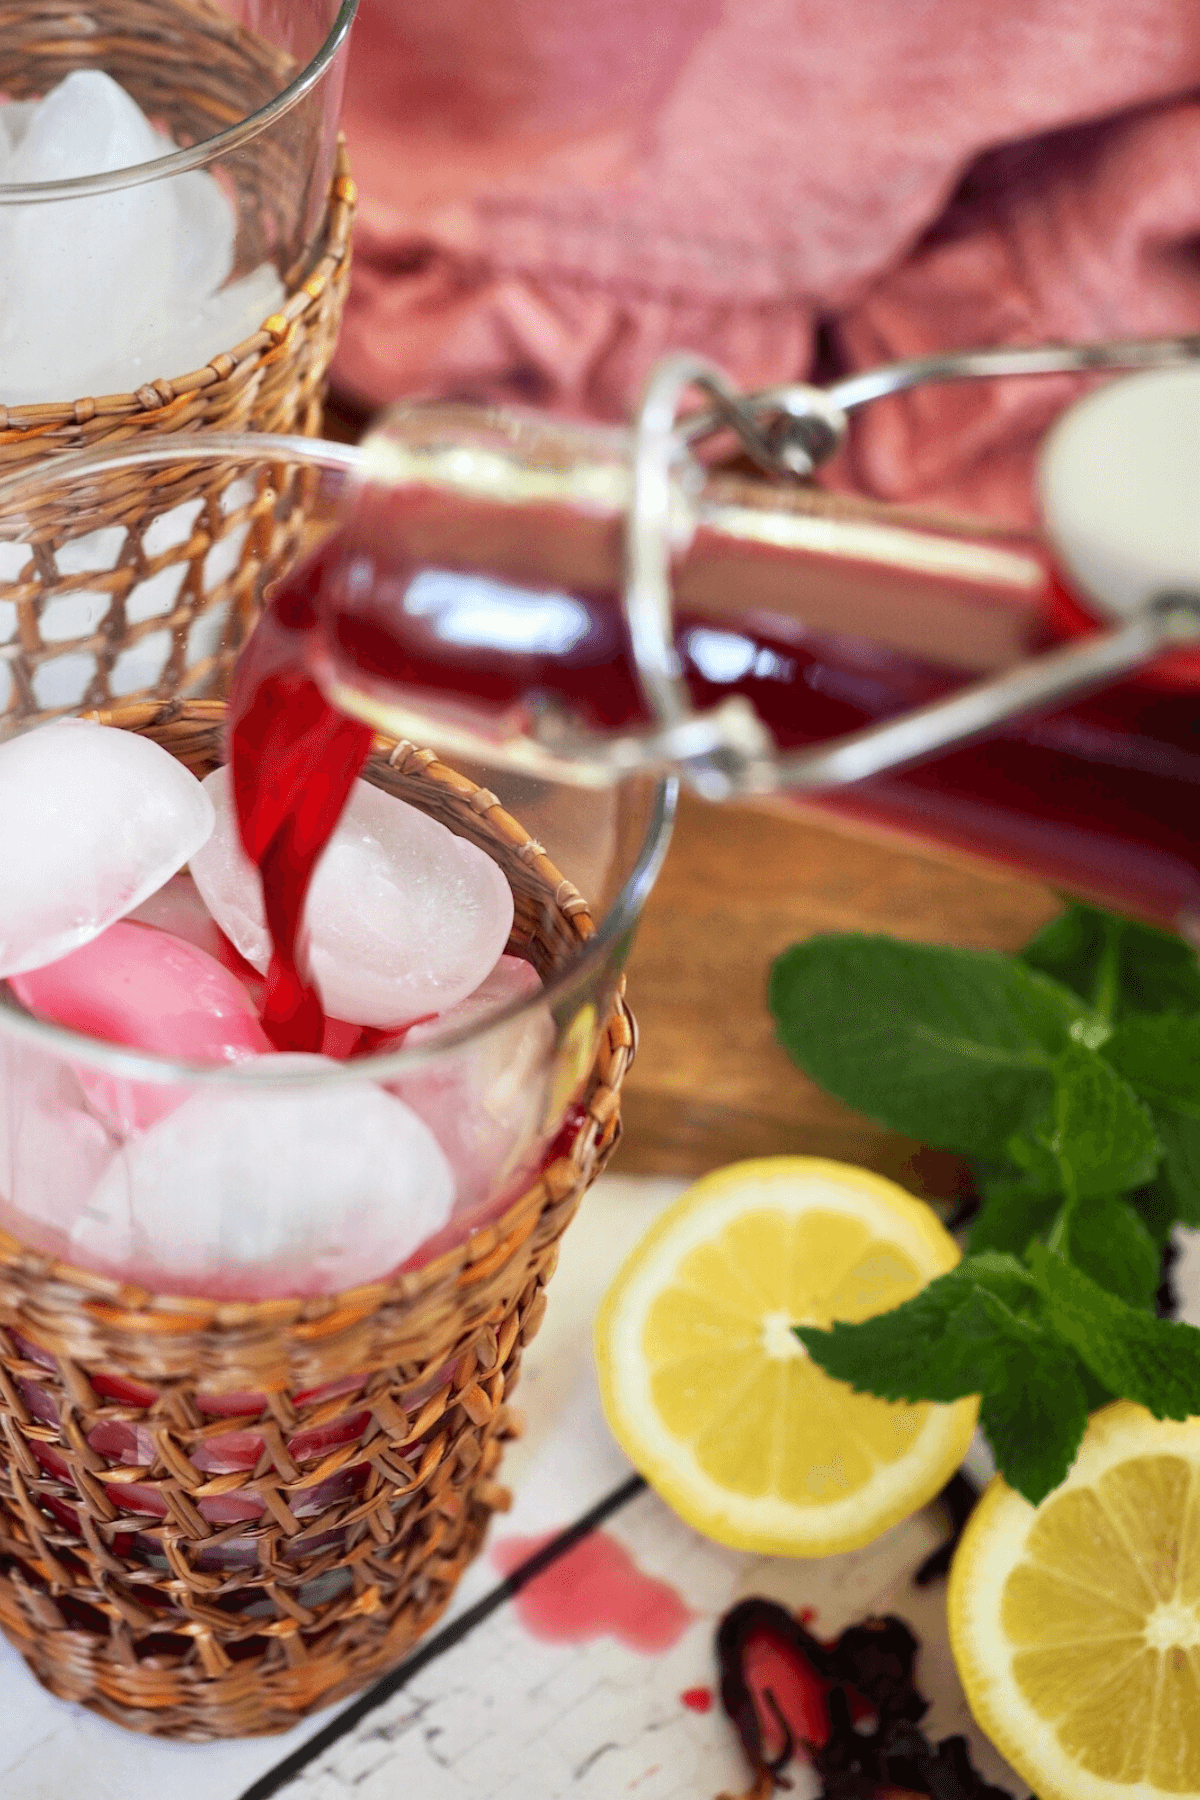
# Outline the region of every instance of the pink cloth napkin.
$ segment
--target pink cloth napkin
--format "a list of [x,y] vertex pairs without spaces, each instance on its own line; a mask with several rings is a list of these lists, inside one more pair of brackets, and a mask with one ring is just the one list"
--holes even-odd
[[[1186,0],[578,0],[364,0],[352,45],[344,119],[362,195],[353,288],[334,375],[342,390],[371,404],[417,392],[513,399],[595,418],[623,417],[650,364],[669,347],[702,351],[747,386],[865,367],[944,346],[1200,330],[1200,5]],[[1013,518],[1027,517],[1032,447],[1074,387],[1060,379],[934,388],[866,411],[833,482],[887,499],[934,499]]]

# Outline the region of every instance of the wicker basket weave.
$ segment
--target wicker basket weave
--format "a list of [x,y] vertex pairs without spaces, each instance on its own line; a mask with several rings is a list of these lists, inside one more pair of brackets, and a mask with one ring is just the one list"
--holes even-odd
[[[332,1297],[231,1304],[158,1296],[49,1261],[0,1236],[0,1625],[46,1687],[141,1732],[198,1740],[281,1731],[393,1666],[440,1615],[506,1492],[495,1481],[504,1441],[520,1428],[508,1404],[525,1346],[538,1328],[561,1233],[619,1137],[619,1087],[634,1048],[633,1026],[617,988],[585,1082],[577,1126],[533,1186],[495,1222],[419,1270]],[[515,892],[514,948],[548,975],[593,931],[584,901],[494,798],[422,750],[378,748],[368,776],[470,838],[500,862]],[[215,703],[120,708],[103,720],[145,732],[201,776],[219,762],[223,710]],[[195,1466],[204,1444],[229,1431],[252,1433],[261,1449],[253,1468],[213,1476]]]
[[[262,584],[293,559],[304,520],[303,483],[291,513],[259,507],[235,470],[217,465],[203,473],[159,468],[152,478],[119,473],[94,484],[77,505],[51,486],[33,514],[23,563],[3,540],[12,516],[0,507],[0,737],[33,719],[126,698],[219,693],[250,622]],[[356,195],[344,144],[339,138],[329,190],[309,196],[314,173],[300,162],[307,140],[301,129],[266,132],[231,154],[222,165],[238,196],[237,273],[272,257],[282,269],[288,299],[250,336],[192,372],[164,373],[135,392],[9,407],[0,400],[0,481],[57,454],[177,432],[212,431],[319,434],[325,385],[347,292]],[[0,92],[14,99],[43,93],[76,66],[104,66],[183,144],[205,140],[277,93],[296,70],[288,57],[202,0],[97,0],[83,17],[74,0],[42,0],[0,12]],[[280,223],[279,195],[302,195],[294,210],[305,223],[309,249],[297,256]]]

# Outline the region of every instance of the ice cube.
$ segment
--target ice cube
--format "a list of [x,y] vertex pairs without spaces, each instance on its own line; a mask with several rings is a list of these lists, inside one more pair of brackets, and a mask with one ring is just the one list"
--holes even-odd
[[59,1257],[69,1256],[71,1231],[114,1153],[114,1145],[102,1125],[86,1109],[82,1090],[70,1069],[61,1061],[17,1040],[7,1039],[0,1047],[0,1226],[34,1249]]
[[[190,942],[149,925],[120,921],[77,950],[49,965],[13,977],[10,984],[23,1005],[37,1016],[76,1031],[181,1061],[227,1065],[274,1053],[245,988],[217,960]],[[158,1083],[113,1076],[81,1065],[77,1075],[90,1104],[110,1129],[123,1133],[145,1128],[186,1099],[188,1090],[177,1083]]]
[[152,925],[192,944],[214,959],[233,975],[249,995],[256,1012],[261,1012],[265,984],[261,975],[240,954],[212,918],[190,874],[177,874],[127,916],[130,922]]
[[150,738],[80,720],[59,720],[0,744],[0,807],[5,853],[0,865],[0,977],[50,964],[95,938],[159,888],[203,845],[213,828],[213,807],[200,781]]
[[[502,954],[513,923],[513,896],[501,869],[485,853],[418,809],[360,780],[316,870],[307,907],[311,967],[325,1010],[340,1019],[387,1029],[452,1008],[478,987]],[[204,782],[217,814],[213,835],[191,862],[191,872],[211,913],[245,958],[265,973],[271,951],[258,875],[239,843],[227,772],[222,768]]]
[[[462,1046],[448,1047],[436,1061],[388,1081],[389,1089],[407,1102],[431,1129],[454,1170],[457,1195],[455,1217],[472,1221],[495,1194],[506,1189],[511,1178],[534,1161],[543,1134],[556,1034],[552,1015],[547,1006],[536,1006]],[[489,1014],[539,992],[542,984],[532,967],[521,959],[505,956],[482,985],[446,1015],[411,1027],[402,1040],[406,1049],[431,1045],[463,1028],[482,1025]]]
[[40,634],[44,643],[64,642],[91,635],[109,611],[112,601],[112,595],[102,591],[80,590],[51,599],[42,610],[39,622]]
[[212,604],[207,611],[194,619],[189,629],[186,653],[186,664],[189,670],[217,654],[225,637],[231,611],[229,599]]
[[258,331],[267,317],[280,310],[286,299],[286,291],[274,265],[264,264],[250,274],[210,296],[193,295],[189,301],[177,300],[175,312],[145,323],[130,364],[130,379],[136,384],[188,373],[203,366],[219,352],[229,351]]
[[153,926],[188,942],[219,962],[241,979],[247,974],[258,980],[258,975],[239,954],[212,918],[190,874],[183,872],[175,875],[127,915],[128,922]]
[[[220,1089],[202,1090],[114,1157],[73,1230],[72,1253],[88,1265],[161,1289],[230,1299],[333,1292],[388,1275],[447,1222],[455,1198],[452,1171],[431,1133],[404,1103],[369,1082],[282,1088],[235,1076]],[[339,1067],[319,1057],[278,1056],[272,1066]]]
[[32,675],[31,686],[36,705],[45,709],[67,708],[81,705],[96,674],[97,660],[94,654],[85,652],[52,654],[39,664]]
[[[178,207],[172,184],[152,180],[116,192],[60,202],[0,208],[0,395],[6,400],[65,398],[103,386],[104,369],[128,363],[143,318],[160,316],[168,302],[179,252]],[[7,163],[8,183],[36,183],[94,175],[154,161],[170,148],[116,81],[99,70],[75,70],[37,105]]]
[[156,558],[171,548],[188,543],[205,502],[201,499],[183,502],[154,517],[143,534],[142,545],[146,559]]
[[173,270],[173,299],[176,304],[194,301],[197,296],[213,295],[228,279],[233,268],[236,227],[236,212],[214,177],[201,169],[173,179],[172,185],[178,210],[179,254]]
[[59,546],[54,557],[57,572],[63,576],[86,573],[106,572],[115,568],[127,536],[127,527],[118,526],[102,527],[68,539]]
[[486,1018],[541,991],[542,983],[534,967],[522,958],[506,954],[502,956],[479,986],[447,1012],[414,1025],[404,1034],[403,1043],[412,1048],[436,1042],[469,1027],[481,1025]]
[[[253,334],[287,297],[278,272],[269,262],[231,283],[237,225],[236,203],[210,172],[201,170],[76,200],[0,208],[0,399],[15,404],[125,391],[156,379],[186,374]],[[35,105],[0,106],[0,180],[33,184],[153,163],[175,148],[113,79],[97,69],[75,71]]]
[[173,638],[169,629],[148,634],[123,650],[115,660],[109,678],[109,687],[114,698],[155,688],[162,677],[173,649]]

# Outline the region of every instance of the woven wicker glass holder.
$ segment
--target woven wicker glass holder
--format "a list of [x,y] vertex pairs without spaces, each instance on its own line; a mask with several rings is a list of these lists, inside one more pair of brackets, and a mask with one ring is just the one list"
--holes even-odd
[[[120,471],[90,485],[66,510],[53,485],[25,535],[32,552],[18,569],[0,559],[0,734],[69,709],[106,706],[120,699],[219,694],[254,618],[263,585],[295,560],[307,520],[303,472],[291,471],[294,505],[250,491],[235,469],[218,465],[200,469],[157,467],[152,478]],[[192,373],[160,379],[134,392],[46,405],[0,408],[0,480],[62,453],[180,432],[210,431],[319,435],[326,382],[348,287],[356,191],[341,140],[315,257],[288,281],[288,300],[252,335]],[[75,624],[60,625],[76,594]]]
[[[635,1043],[619,981],[582,1088],[578,1128],[530,1189],[497,1220],[421,1269],[332,1297],[224,1304],[156,1295],[49,1261],[0,1233],[0,1626],[46,1688],[137,1731],[197,1741],[281,1731],[394,1666],[442,1612],[507,1493],[496,1481],[503,1443],[520,1429],[509,1403],[524,1348],[539,1327],[562,1232],[619,1138],[619,1089]],[[492,795],[423,752],[378,741],[368,777],[478,844],[503,867],[515,894],[512,950],[526,955],[545,978],[563,965],[594,930],[585,902]],[[217,702],[116,708],[101,720],[144,732],[201,777],[219,763],[224,710]],[[189,1456],[208,1434],[233,1429],[255,1433],[263,1446],[255,1468],[206,1478]],[[156,1447],[152,1465],[137,1470],[113,1461],[88,1443],[102,1424],[140,1425]],[[264,1507],[258,1522],[215,1525],[204,1518],[205,1500],[234,1493],[257,1497]],[[196,1399],[217,1394],[259,1395],[248,1416],[211,1418]],[[154,1519],[121,1504],[127,1483],[155,1489],[167,1517]],[[221,1546],[252,1537],[258,1557],[251,1566],[221,1567]],[[302,1497],[323,1483],[331,1497],[315,1514]]]

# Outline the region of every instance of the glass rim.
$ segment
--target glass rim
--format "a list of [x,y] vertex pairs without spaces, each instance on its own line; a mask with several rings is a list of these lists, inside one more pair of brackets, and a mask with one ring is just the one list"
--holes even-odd
[[[622,937],[633,928],[665,858],[674,824],[678,794],[676,777],[644,777],[654,792],[641,846],[609,909],[559,973],[539,991],[426,1044],[381,1055],[329,1061],[326,1066],[271,1070],[276,1057],[267,1055],[240,1064],[198,1064],[116,1044],[35,1017],[20,1006],[4,978],[0,978],[0,1038],[20,1039],[70,1061],[126,1079],[247,1091],[254,1086],[304,1088],[338,1082],[388,1079],[442,1062],[543,1006],[560,1006],[591,981]],[[358,446],[293,435],[205,433],[153,439],[116,448],[101,446],[44,461],[0,481],[0,507],[19,501],[23,493],[95,468],[115,469],[173,462],[239,461],[250,464],[298,462],[350,475],[365,473],[366,455]]]
[[0,206],[51,203],[101,195],[176,176],[204,166],[258,136],[275,121],[289,111],[322,80],[347,38],[360,0],[340,0],[336,17],[321,47],[294,79],[263,106],[241,120],[194,145],[180,148],[163,157],[110,172],[49,182],[10,184],[0,183]]

